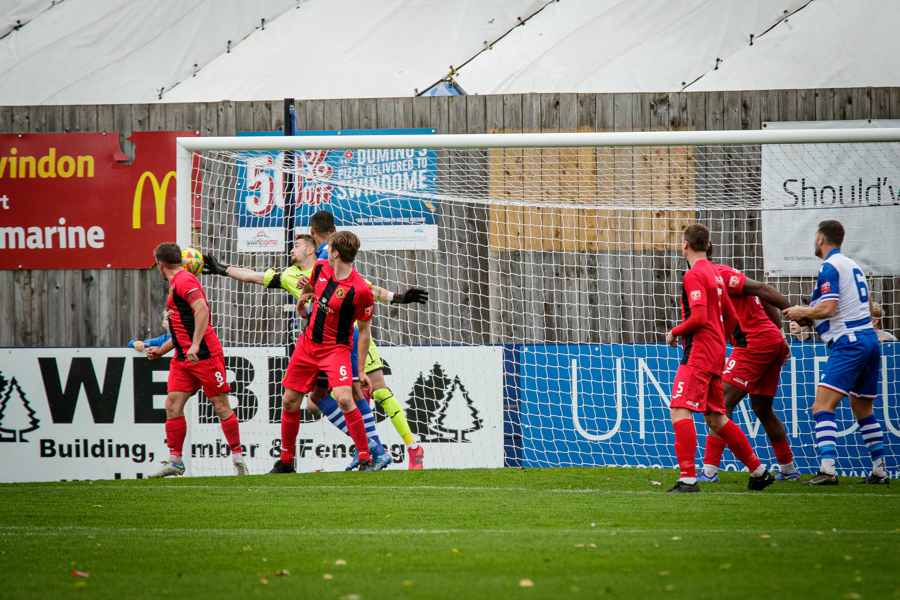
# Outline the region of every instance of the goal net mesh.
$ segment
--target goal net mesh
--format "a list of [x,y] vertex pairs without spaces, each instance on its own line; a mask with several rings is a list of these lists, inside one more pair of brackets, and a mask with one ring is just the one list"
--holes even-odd
[[[865,269],[871,299],[883,307],[882,329],[895,332],[900,286],[897,233],[900,217],[900,144],[423,149],[355,150],[349,137],[347,150],[202,152],[193,174],[193,246],[223,262],[260,271],[287,269],[284,207],[294,201],[295,233],[309,233],[309,215],[322,208],[334,213],[338,229],[354,230],[363,241],[355,268],[372,283],[398,293],[414,285],[430,292],[426,306],[377,303],[371,331],[384,365],[384,380],[405,412],[414,439],[425,448],[425,468],[594,466],[677,467],[667,406],[682,351],[665,345],[666,332],[681,321],[682,232],[689,223],[704,223],[711,230],[714,260],[774,286],[794,304],[809,300],[819,262],[812,254],[812,238],[819,220],[841,219],[848,231],[845,249]],[[286,291],[206,275],[201,278],[211,302],[214,326],[224,345],[242,437],[253,474],[268,470],[280,451],[281,385],[288,350],[305,325]],[[775,409],[784,423],[799,469],[814,473],[817,463],[810,407],[828,350],[812,331],[792,332],[784,321],[793,356],[783,369]],[[350,461],[351,440],[323,419],[303,411],[296,462],[300,471],[340,470]],[[230,473],[227,449],[214,412],[202,395],[190,428],[195,474]],[[892,399],[897,374],[893,346],[886,344],[876,414],[885,429],[889,466],[894,469],[890,441],[900,434],[900,412]],[[839,470],[862,473],[869,456],[846,402],[837,411]],[[766,436],[745,398],[733,415],[765,464],[778,466]],[[398,468],[406,468],[406,446],[378,403],[373,401],[379,435]],[[727,450],[721,468],[743,468]],[[698,417],[700,463],[707,428]]]

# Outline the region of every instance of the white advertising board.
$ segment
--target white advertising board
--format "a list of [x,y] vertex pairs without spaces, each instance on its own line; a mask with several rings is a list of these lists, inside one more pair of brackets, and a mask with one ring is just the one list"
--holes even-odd
[[[134,350],[119,348],[0,348],[0,458],[5,466],[0,473],[0,482],[130,478],[143,478],[166,458],[164,403],[169,360],[150,361]],[[415,437],[425,448],[426,468],[502,467],[504,463],[503,414],[503,348],[426,346],[409,348],[380,348],[381,356],[391,371],[385,378],[408,417]],[[280,402],[284,348],[268,348],[225,348],[227,378],[232,387],[231,402],[241,422],[241,439],[251,474],[267,473],[280,450]],[[190,401],[189,417],[191,424],[185,446],[192,475],[231,475],[231,459],[217,418],[206,400],[197,395]],[[349,461],[352,441],[323,419],[314,420],[305,412],[298,439],[298,471],[342,470]],[[390,421],[381,416],[376,429],[398,464],[391,468],[406,468],[405,448]]]
[[[766,145],[762,147],[761,185],[764,268],[769,277],[808,276],[816,274],[821,260],[814,256],[813,237],[819,222],[832,219],[842,222],[847,232],[842,251],[856,260],[867,275],[900,275],[900,245],[893,242],[900,227],[900,143],[876,143],[878,144]],[[900,128],[900,120],[860,120],[856,121],[776,122],[765,123],[766,129]]]

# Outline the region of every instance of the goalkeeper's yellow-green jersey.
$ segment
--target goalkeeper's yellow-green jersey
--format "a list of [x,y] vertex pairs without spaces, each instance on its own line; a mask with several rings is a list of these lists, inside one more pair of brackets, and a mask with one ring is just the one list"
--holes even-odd
[[310,277],[314,268],[302,269],[294,265],[281,272],[277,272],[273,269],[268,269],[264,275],[264,287],[271,289],[282,288],[290,293],[294,298],[299,300],[302,292],[298,285],[300,276]]

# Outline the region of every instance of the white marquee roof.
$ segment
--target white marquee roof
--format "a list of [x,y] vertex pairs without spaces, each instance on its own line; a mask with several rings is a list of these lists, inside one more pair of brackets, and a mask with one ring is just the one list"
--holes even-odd
[[900,38],[893,30],[900,21],[900,3],[893,0],[664,0],[153,0],[0,0],[0,57],[0,105],[177,102],[412,96],[452,73],[454,80],[469,94],[548,92],[636,92],[886,86],[900,86]]

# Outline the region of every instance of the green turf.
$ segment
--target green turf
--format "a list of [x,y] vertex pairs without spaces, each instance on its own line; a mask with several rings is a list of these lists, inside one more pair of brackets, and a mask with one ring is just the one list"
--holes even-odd
[[[282,597],[305,598],[627,598],[810,598],[900,598],[900,486],[847,486],[815,489],[782,482],[759,494],[745,491],[747,474],[724,473],[722,484],[704,484],[702,495],[662,495],[675,479],[674,471],[599,469],[528,469],[354,473],[1,485],[0,496],[0,597],[7,598],[172,598]],[[71,577],[72,569],[91,573],[87,580]],[[532,580],[533,587],[520,587],[522,579]]]

